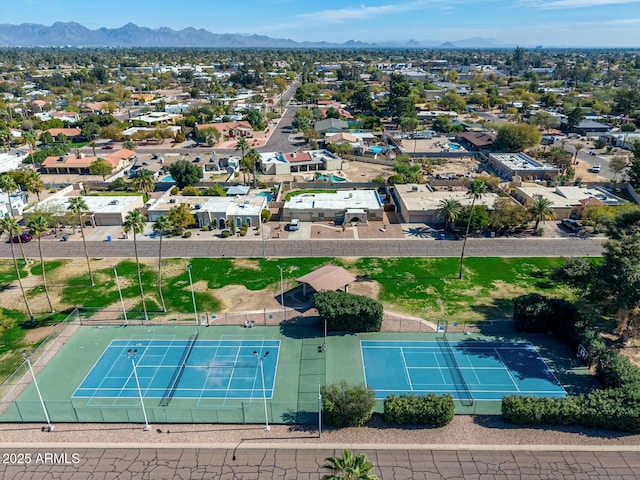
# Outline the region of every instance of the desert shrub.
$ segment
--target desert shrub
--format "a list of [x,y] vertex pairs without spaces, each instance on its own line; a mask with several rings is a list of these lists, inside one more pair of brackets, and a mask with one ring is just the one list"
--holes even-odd
[[183,196],[200,196],[201,193],[199,189],[195,187],[191,186],[185,186],[182,191]]
[[247,231],[249,230],[243,228],[239,231],[239,235],[243,237],[247,235]]
[[175,186],[171,188],[170,193],[171,195],[175,195],[174,196],[179,194],[179,188],[176,186]]
[[201,230],[207,232],[205,231],[210,231],[211,229],[212,228],[208,225],[204,225]]
[[188,231],[186,231],[182,234],[182,238],[190,238],[192,236],[192,232]]
[[228,230],[223,230],[221,233],[221,237],[224,238],[229,238],[231,236],[231,232]]
[[455,406],[453,398],[451,394],[438,395],[436,394],[418,395],[409,394],[400,396],[390,395],[384,401],[384,421],[389,424],[412,425],[421,425],[444,426],[451,422],[454,418]]
[[325,422],[329,425],[337,427],[362,426],[371,418],[372,413],[375,402],[374,391],[362,384],[356,385],[351,385],[344,381],[334,384],[329,384],[321,386],[322,404],[323,414]]

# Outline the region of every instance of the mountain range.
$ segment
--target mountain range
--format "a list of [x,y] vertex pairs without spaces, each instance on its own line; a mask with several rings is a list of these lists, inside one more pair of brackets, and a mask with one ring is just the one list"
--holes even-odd
[[492,38],[475,38],[453,41],[409,40],[375,43],[369,43],[352,40],[343,43],[321,42],[299,42],[292,40],[249,34],[215,34],[204,29],[186,28],[178,31],[165,27],[152,29],[129,23],[119,28],[102,28],[92,30],[74,22],[57,22],[50,26],[35,24],[0,24],[0,47],[166,47],[235,48],[513,48],[514,45],[504,44]]

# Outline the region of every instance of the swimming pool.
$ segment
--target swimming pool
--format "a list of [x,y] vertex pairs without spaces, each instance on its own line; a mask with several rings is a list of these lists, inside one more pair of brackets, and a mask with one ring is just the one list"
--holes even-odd
[[175,183],[175,182],[174,178],[171,175],[167,175],[163,177],[158,181],[162,182],[171,183]]
[[458,144],[452,143],[447,143],[447,147],[452,150],[461,150],[462,148],[462,146]]
[[334,175],[330,175],[320,174],[322,175],[318,175],[317,180],[335,182],[345,182],[348,181],[344,178]]
[[266,192],[260,192],[256,194],[257,196],[264,197],[266,198],[268,202],[271,202],[272,200],[272,192],[268,192],[264,191]]
[[378,154],[384,152],[384,148],[379,146],[370,146],[368,150],[376,154]]

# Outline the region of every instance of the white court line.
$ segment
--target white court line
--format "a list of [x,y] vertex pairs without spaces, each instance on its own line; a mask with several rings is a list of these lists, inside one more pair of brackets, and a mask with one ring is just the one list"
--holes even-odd
[[405,375],[407,379],[410,389],[410,391],[413,391],[413,387],[409,373],[404,353],[403,347],[399,347],[402,361],[405,371]]
[[506,363],[498,350],[499,349],[494,349],[495,352],[503,363],[504,367],[507,372],[517,391],[517,392],[521,392],[514,378],[511,373],[510,369],[508,368]]

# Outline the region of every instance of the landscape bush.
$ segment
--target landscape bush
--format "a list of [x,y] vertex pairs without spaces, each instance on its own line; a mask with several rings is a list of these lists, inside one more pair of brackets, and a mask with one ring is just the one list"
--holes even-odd
[[633,364],[630,359],[613,350],[609,350],[599,355],[596,365],[596,375],[604,387],[609,388],[619,388],[621,387],[640,388],[640,369]]
[[192,236],[192,232],[190,231],[186,231],[182,234],[182,238],[190,238]]
[[391,395],[385,398],[384,403],[384,420],[387,424],[410,425],[419,425],[442,426],[449,424],[454,419],[455,406],[453,396],[450,394],[439,395],[431,393],[426,395],[418,395],[408,394],[399,396]]
[[351,294],[345,292],[325,291],[316,293],[313,299],[314,304],[322,321],[327,321],[327,330],[332,331],[367,332],[376,332],[381,330],[383,311],[382,303],[364,296]]
[[356,385],[351,385],[344,381],[334,384],[325,384],[321,388],[323,416],[326,423],[331,426],[340,427],[361,426],[365,424],[371,417],[375,403],[374,391],[362,384]]
[[221,233],[221,237],[224,238],[229,238],[231,236],[231,232],[228,230],[223,230]]

